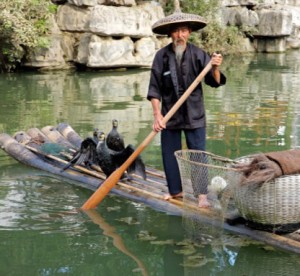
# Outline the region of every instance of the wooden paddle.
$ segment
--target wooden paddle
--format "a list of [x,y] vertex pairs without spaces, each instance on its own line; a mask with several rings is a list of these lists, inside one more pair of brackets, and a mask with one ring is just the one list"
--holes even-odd
[[[121,166],[110,175],[93,194],[84,204],[81,208],[84,210],[95,208],[104,198],[117,183],[125,171],[148,145],[153,139],[158,132],[153,130]],[[176,112],[194,90],[197,86],[202,80],[212,67],[211,62],[209,62],[206,66],[189,87],[163,118],[163,122],[165,125]]]

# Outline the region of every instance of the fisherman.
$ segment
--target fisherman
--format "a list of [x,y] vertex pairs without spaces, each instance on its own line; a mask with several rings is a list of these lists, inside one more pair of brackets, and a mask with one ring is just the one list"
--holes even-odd
[[[211,57],[202,49],[188,42],[191,32],[204,28],[206,24],[205,20],[200,16],[181,12],[179,6],[174,13],[156,22],[152,27],[153,32],[160,35],[167,35],[172,38],[172,42],[158,51],[155,55],[151,70],[151,75],[147,97],[151,101],[154,117],[153,130],[157,132],[161,131],[161,144],[163,164],[169,191],[165,198],[167,200],[171,198],[182,197],[182,187],[178,165],[175,157],[174,152],[182,149],[181,140],[181,133],[184,132],[187,145],[189,149],[206,151],[206,122],[202,87],[201,82],[195,89],[186,101],[167,123],[165,126],[162,122],[163,118],[180,97],[187,89],[209,62],[211,61],[212,68],[205,77],[205,83],[212,87],[218,87],[226,83],[226,77],[220,72],[219,67],[222,63],[222,55],[218,53],[213,53]],[[201,187],[193,185],[195,195],[198,199],[198,207],[203,208],[211,207],[207,197],[207,182]]]

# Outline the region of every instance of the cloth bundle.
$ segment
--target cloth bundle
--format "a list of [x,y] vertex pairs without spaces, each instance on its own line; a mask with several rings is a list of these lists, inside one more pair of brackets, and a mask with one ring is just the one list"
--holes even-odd
[[280,151],[254,155],[252,161],[248,164],[239,164],[234,166],[234,168],[240,169],[243,174],[241,184],[255,184],[260,185],[275,178],[284,175],[300,174],[300,149],[294,149],[292,150]]

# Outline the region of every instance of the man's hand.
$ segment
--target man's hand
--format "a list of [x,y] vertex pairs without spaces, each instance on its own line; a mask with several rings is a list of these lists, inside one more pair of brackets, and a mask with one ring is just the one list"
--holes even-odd
[[220,53],[214,52],[211,57],[211,62],[213,75],[217,83],[220,83],[221,77],[220,70],[219,72],[219,67],[222,63],[223,59],[223,57]]
[[164,123],[163,125],[162,119],[163,121],[163,115],[161,114],[160,107],[160,100],[152,97],[151,102],[153,110],[154,120],[153,125],[152,127],[154,131],[158,132],[165,128],[166,127]]
[[211,62],[213,69],[214,67],[218,67],[222,64],[223,58],[222,54],[215,52],[214,52],[211,57]]
[[154,120],[153,125],[152,127],[154,131],[158,132],[164,129],[165,128],[165,124],[163,124],[162,119],[163,121],[163,117],[161,113],[159,112],[158,114],[154,114]]

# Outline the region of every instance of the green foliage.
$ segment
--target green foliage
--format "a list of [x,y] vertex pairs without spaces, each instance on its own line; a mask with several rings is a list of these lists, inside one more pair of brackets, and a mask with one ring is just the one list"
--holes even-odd
[[211,22],[207,27],[200,32],[200,35],[196,33],[195,38],[195,43],[197,44],[209,52],[219,51],[223,54],[235,54],[240,53],[241,40],[243,36],[237,27],[233,26],[228,26],[224,28],[215,22]]
[[21,60],[26,50],[34,49],[36,47],[43,47],[47,46],[46,37],[50,27],[48,23],[49,16],[56,11],[56,6],[49,0],[1,0],[0,7],[0,70],[5,71],[12,71]]
[[[220,9],[220,0],[183,0],[185,1],[180,1],[180,5],[182,12],[197,14],[203,17],[208,23],[206,27],[200,31],[192,33],[190,41],[199,46],[203,48],[209,52],[219,51],[225,54],[232,54],[239,53],[240,44],[243,37],[243,31],[233,26],[224,26],[219,23],[218,17],[218,13]],[[165,13],[168,14],[174,12],[174,2],[169,0],[165,7]]]
[[204,17],[205,18],[207,18],[207,16],[210,16],[215,13],[218,9],[220,1],[218,0],[183,0],[185,1],[180,1],[181,8],[183,12],[194,13],[192,14],[197,14]]

